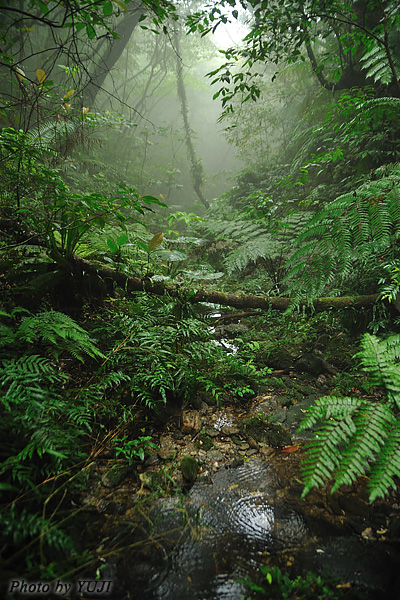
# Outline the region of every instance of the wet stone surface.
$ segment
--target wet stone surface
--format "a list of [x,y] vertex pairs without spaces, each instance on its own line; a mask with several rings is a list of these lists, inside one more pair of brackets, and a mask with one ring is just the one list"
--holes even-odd
[[[182,420],[167,422],[155,440],[160,448],[138,466],[136,475],[130,470],[122,481],[110,482],[107,474],[115,472],[111,458],[96,460],[86,494],[81,501],[96,519],[105,519],[100,538],[117,551],[106,561],[116,572],[113,600],[136,598],[139,589],[141,600],[237,600],[249,594],[247,589],[236,580],[248,577],[257,582],[260,564],[277,565],[294,577],[310,570],[319,573],[326,570],[349,586],[366,587],[366,595],[349,595],[346,600],[397,599],[399,587],[400,543],[400,504],[394,492],[388,500],[369,505],[365,481],[331,495],[328,489],[312,490],[304,500],[300,500],[302,489],[300,462],[305,439],[295,434],[298,421],[313,401],[312,396],[287,407],[283,398],[266,393],[254,399],[246,408],[225,405],[223,410],[207,407],[191,415],[196,423],[187,434],[181,431]],[[188,479],[181,470],[183,457],[199,467]],[[273,431],[283,428],[285,435],[278,440],[270,436],[270,426]],[[278,423],[270,420],[275,414],[279,416]]]
[[[143,598],[159,598],[165,600],[188,599],[209,600],[219,598],[240,599],[247,589],[236,580],[256,574],[266,552],[275,552],[284,547],[297,545],[304,539],[307,529],[303,518],[276,496],[276,477],[268,466],[259,460],[235,467],[221,470],[213,476],[212,483],[200,481],[194,485],[187,499],[181,504],[173,506],[160,504],[152,515],[157,523],[153,536],[165,535],[164,544],[165,557],[153,578],[140,578],[146,570],[145,565],[136,562],[132,567],[135,581],[140,582]],[[174,547],[178,531],[179,543]]]

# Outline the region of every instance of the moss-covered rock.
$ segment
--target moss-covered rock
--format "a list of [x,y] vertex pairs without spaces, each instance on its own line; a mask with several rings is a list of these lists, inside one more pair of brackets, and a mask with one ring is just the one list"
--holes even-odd
[[180,464],[180,468],[183,478],[189,483],[194,483],[197,477],[199,470],[199,466],[197,461],[192,457],[188,456],[184,456],[181,460]]
[[291,438],[289,433],[280,423],[273,423],[266,421],[258,415],[243,420],[240,426],[241,434],[254,440],[259,443],[264,443],[274,447],[281,447],[291,443]]

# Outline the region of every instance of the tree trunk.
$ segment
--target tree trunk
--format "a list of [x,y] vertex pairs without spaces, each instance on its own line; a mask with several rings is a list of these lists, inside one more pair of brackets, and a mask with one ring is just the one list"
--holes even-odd
[[96,97],[104,82],[107,76],[121,56],[134,30],[139,22],[139,20],[144,11],[142,7],[131,12],[120,21],[115,29],[116,33],[119,35],[119,39],[113,39],[109,44],[100,60],[96,65],[94,70],[90,75],[90,80],[86,86],[84,92],[85,102],[89,107],[93,107],[95,102]]
[[180,55],[180,50],[179,35],[176,29],[174,31],[174,41],[176,57],[177,89],[178,95],[181,105],[181,112],[184,126],[185,138],[190,164],[191,173],[194,189],[199,199],[206,208],[209,208],[209,202],[203,195],[201,187],[204,180],[204,174],[201,160],[197,158],[192,138],[189,117],[189,113],[188,102],[184,83],[183,74],[182,59]]
[[[75,257],[76,264],[80,267],[81,271],[88,276],[100,277],[106,285],[107,293],[111,292],[116,284],[128,292],[145,291],[150,294],[161,295],[167,293],[172,297],[182,295],[182,288],[160,282],[155,283],[147,278],[131,277],[99,264],[94,264],[84,259]],[[191,303],[208,302],[238,308],[250,308],[271,309],[283,311],[287,310],[293,302],[290,298],[284,298],[261,296],[225,294],[217,291],[201,289],[187,299]],[[353,308],[358,309],[372,307],[379,298],[379,294],[371,294],[371,295],[317,298],[311,305],[306,301],[300,303],[300,307],[311,308],[318,312],[333,309]]]

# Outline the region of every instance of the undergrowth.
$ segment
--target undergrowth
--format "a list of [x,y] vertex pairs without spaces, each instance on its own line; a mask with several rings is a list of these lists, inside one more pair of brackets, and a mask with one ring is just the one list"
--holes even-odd
[[303,497],[314,487],[319,487],[329,480],[333,479],[332,493],[342,485],[352,485],[359,477],[367,476],[370,502],[378,498],[387,496],[391,489],[396,489],[400,470],[400,335],[394,335],[382,340],[370,334],[365,334],[362,340],[362,349],[358,354],[362,370],[367,373],[370,385],[382,392],[382,396],[375,397],[328,396],[317,399],[315,405],[310,407],[307,415],[301,424],[299,430],[317,426],[318,430],[308,448],[302,470],[305,483]]
[[50,578],[63,575],[69,568],[78,570],[96,563],[96,558],[83,551],[73,523],[84,508],[79,499],[87,483],[91,462],[105,449],[115,450],[115,440],[123,440],[122,454],[131,463],[140,462],[151,440],[142,425],[169,403],[186,407],[199,390],[206,390],[219,403],[227,397],[239,400],[253,392],[259,373],[249,358],[227,357],[225,351],[213,342],[208,324],[196,318],[190,305],[168,298],[152,298],[139,293],[133,301],[114,303],[92,315],[89,310],[80,324],[65,313],[43,310],[34,313],[17,306],[5,307],[0,314],[0,363],[1,417],[0,421],[2,473],[0,515],[3,581],[19,575]]

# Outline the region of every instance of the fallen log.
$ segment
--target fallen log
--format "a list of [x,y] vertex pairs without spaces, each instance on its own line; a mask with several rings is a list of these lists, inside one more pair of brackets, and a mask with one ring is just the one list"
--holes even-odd
[[[81,270],[84,275],[100,277],[105,284],[109,294],[114,288],[115,284],[130,293],[140,291],[145,291],[150,294],[161,295],[167,293],[173,297],[181,296],[185,289],[162,281],[153,282],[150,278],[133,277],[119,271],[114,270],[99,263],[94,263],[81,258],[75,257],[75,263]],[[271,309],[282,311],[287,310],[294,301],[290,298],[247,295],[226,294],[213,290],[200,289],[190,296],[188,291],[188,301],[193,304],[202,302],[211,303],[238,308],[262,309],[266,310]],[[331,309],[338,310],[349,307],[356,309],[371,308],[379,298],[379,294],[372,294],[368,295],[316,298],[311,305],[307,300],[300,302],[299,306],[319,312]]]

